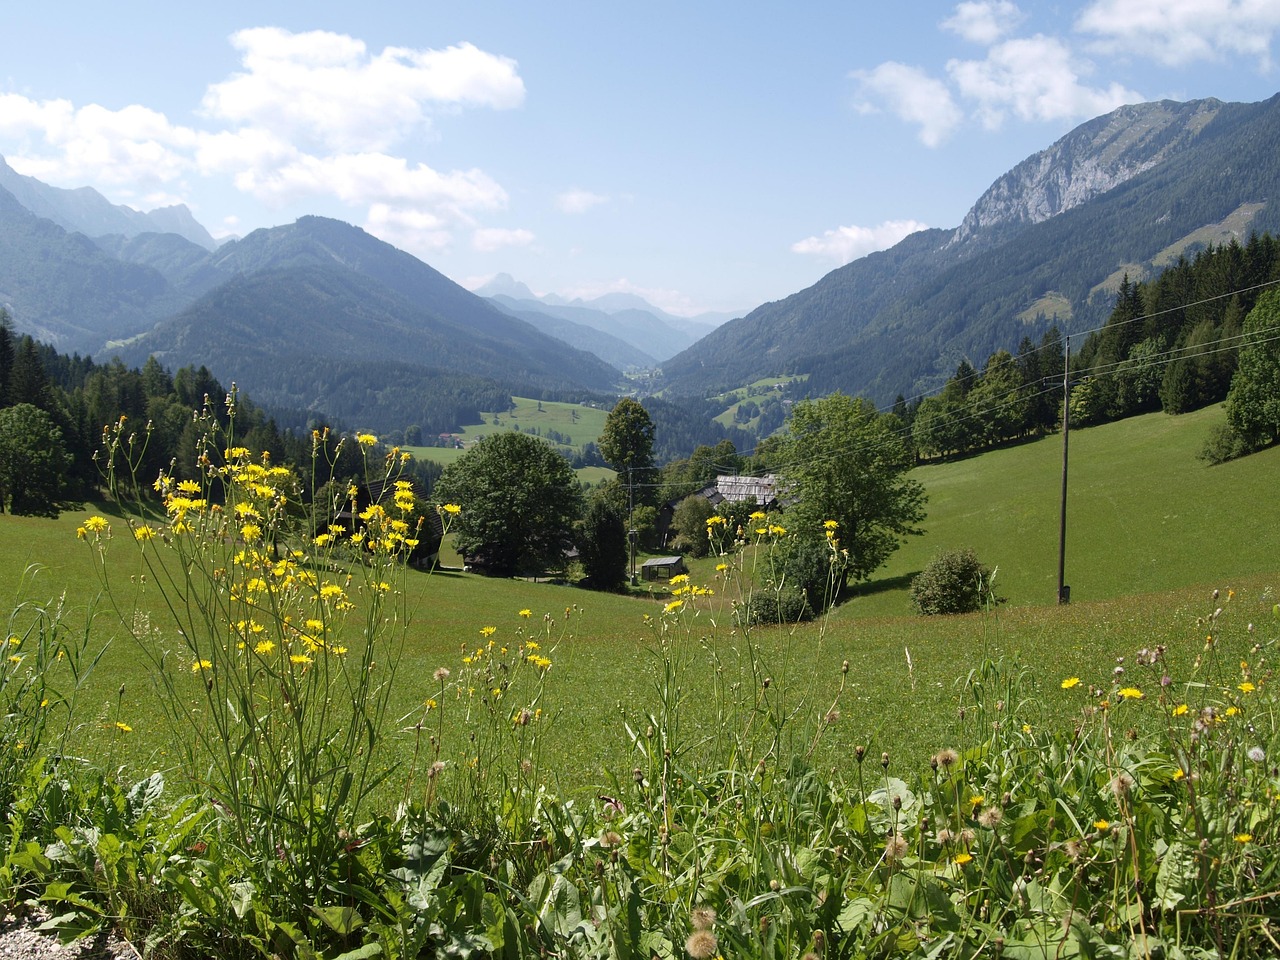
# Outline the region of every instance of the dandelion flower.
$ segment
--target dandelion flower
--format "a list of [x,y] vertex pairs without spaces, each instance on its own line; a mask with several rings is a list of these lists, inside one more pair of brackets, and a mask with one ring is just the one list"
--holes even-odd
[[105,518],[95,515],[87,519],[83,526],[88,532],[95,533],[103,533],[109,531],[109,523]]
[[961,852],[953,857],[953,863],[962,866],[972,861],[972,856],[967,852]]
[[490,626],[486,626],[481,628],[480,632],[483,637],[489,637],[493,635],[496,631],[496,627]]
[[1122,699],[1133,700],[1139,700],[1144,698],[1144,694],[1138,688],[1132,687],[1121,688],[1117,695]]
[[671,601],[664,606],[664,613],[669,613],[677,611],[684,605],[684,601],[681,599],[677,599]]
[[213,666],[212,662],[207,659],[199,659],[192,663],[192,673],[197,673],[204,671],[211,670]]
[[455,516],[461,513],[461,508],[458,504],[450,503],[445,503],[440,509],[445,513],[451,516]]
[[979,814],[977,818],[979,824],[987,829],[993,829],[1001,822],[1003,815],[1002,811],[999,807],[990,806],[983,809]]
[[695,930],[686,941],[685,946],[686,951],[693,960],[707,960],[715,955],[718,947],[718,942],[716,936],[708,930]]
[[261,641],[254,646],[254,652],[261,656],[265,656],[269,654],[274,650],[276,645],[274,641],[268,639]]
[[1096,830],[1103,831],[1108,830],[1111,825],[1109,821],[1104,819],[1098,819],[1093,822],[1093,826]]
[[959,761],[959,756],[955,749],[947,748],[939,752],[936,757],[938,764],[944,768],[948,769]]
[[1234,840],[1240,844],[1247,844],[1253,840],[1253,835],[1249,833],[1242,833],[1235,835]]
[[885,858],[891,861],[897,861],[903,859],[909,851],[909,845],[906,839],[899,834],[894,834],[886,840],[885,851]]
[[374,446],[377,442],[377,436],[370,434],[364,433],[362,434],[358,434],[356,438],[358,443],[363,446]]
[[128,724],[118,720],[113,726],[120,732],[125,733],[129,733],[133,732],[133,728]]
[[1245,681],[1238,685],[1238,689],[1243,693],[1251,693],[1256,689],[1255,685],[1249,681]]
[[1189,709],[1188,705],[1184,703],[1179,705],[1173,709],[1172,714],[1176,717],[1182,716],[1188,713]]
[[1065,690],[1074,688],[1076,686],[1081,682],[1079,677],[1073,676],[1063,680],[1060,687]]
[[528,619],[532,617],[532,612],[529,608],[524,608],[519,611],[518,615],[522,618]]
[[312,664],[313,660],[310,656],[303,654],[294,654],[290,656],[290,662],[296,665],[303,665]]

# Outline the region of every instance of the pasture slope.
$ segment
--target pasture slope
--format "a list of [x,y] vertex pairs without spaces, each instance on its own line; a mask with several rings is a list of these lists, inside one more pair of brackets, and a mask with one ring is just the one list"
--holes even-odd
[[[838,701],[843,718],[824,740],[822,757],[834,767],[847,762],[852,746],[864,743],[916,765],[956,737],[957,682],[988,655],[1032,665],[1047,714],[1071,716],[1079,701],[1057,685],[1068,674],[1104,685],[1118,656],[1130,656],[1143,646],[1195,642],[1197,617],[1213,612],[1212,589],[1237,591],[1229,613],[1242,623],[1268,617],[1280,571],[1278,559],[1280,448],[1214,468],[1194,456],[1222,410],[1214,409],[1175,418],[1159,414],[1072,433],[1067,571],[1074,602],[1066,608],[1055,605],[1061,444],[1055,437],[918,470],[930,494],[927,534],[911,541],[825,623],[753,632],[754,653],[779,692],[822,708]],[[643,724],[658,679],[657,632],[644,615],[659,619],[666,596],[620,597],[551,584],[486,579],[446,569],[408,578],[411,625],[398,677],[393,719],[419,714],[439,666],[458,670],[462,655],[493,625],[497,641],[517,635],[522,609],[552,620],[544,646],[555,663],[547,678],[542,756],[556,787],[569,795],[607,785],[609,773],[632,768],[622,720]],[[76,708],[85,752],[137,773],[173,766],[169,733],[150,683],[108,607],[100,603],[92,628],[95,644],[111,643]],[[108,505],[90,504],[55,521],[0,516],[0,582],[10,585],[9,598],[64,599],[71,625],[80,624],[102,586],[90,566],[90,546],[76,541],[75,527],[93,512],[113,518]],[[997,590],[1010,601],[991,614],[925,619],[910,613],[908,580],[941,547],[972,546],[986,563],[999,566]],[[725,672],[749,678],[752,665],[729,606],[749,576],[717,573],[713,558],[693,564],[693,579],[717,591],[680,625],[694,652],[715,650]],[[118,596],[133,597],[134,544],[119,536],[111,543],[110,566]],[[717,683],[709,669],[686,673],[691,720]],[[153,586],[138,594],[139,610],[154,619],[156,643],[166,643],[163,611]],[[386,731],[407,761],[414,747],[406,722]],[[136,732],[124,741],[114,731],[119,718]],[[32,583],[23,576],[30,563],[43,568]]]

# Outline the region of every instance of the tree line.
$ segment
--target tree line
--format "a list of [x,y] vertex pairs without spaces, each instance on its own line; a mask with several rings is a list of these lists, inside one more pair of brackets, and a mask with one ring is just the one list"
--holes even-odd
[[[102,445],[104,429],[124,421],[131,436],[138,477],[145,481],[173,465],[177,479],[195,479],[200,428],[193,414],[206,408],[225,425],[227,388],[204,367],[187,366],[171,374],[152,356],[140,369],[126,367],[119,359],[102,364],[76,354],[69,357],[27,335],[16,335],[8,313],[0,308],[0,509],[7,512],[51,516],[70,504],[100,496],[102,480],[94,454]],[[279,463],[306,464],[312,459],[312,430],[332,426],[322,455],[331,460],[334,480],[348,480],[363,476],[363,461],[353,444],[338,445],[341,431],[314,412],[305,430],[281,429],[274,418],[242,395],[237,402],[235,429],[237,444]],[[421,491],[426,494],[440,471],[436,464],[414,462],[412,470]]]
[[[1124,275],[1106,324],[1086,336],[1070,357],[1071,419],[1073,427],[1099,424],[1159,410],[1175,415],[1227,400],[1238,367],[1241,348],[1250,343],[1246,321],[1269,285],[1280,279],[1280,244],[1270,234],[1254,235],[1247,241],[1207,246],[1189,258],[1183,255],[1156,277],[1136,282]],[[964,358],[938,394],[909,401],[899,395],[893,407],[920,458],[974,453],[1011,441],[1056,430],[1061,424],[1063,380],[1067,364],[1064,339],[1055,325],[1034,342],[1024,335],[1016,353],[997,349],[979,369]]]

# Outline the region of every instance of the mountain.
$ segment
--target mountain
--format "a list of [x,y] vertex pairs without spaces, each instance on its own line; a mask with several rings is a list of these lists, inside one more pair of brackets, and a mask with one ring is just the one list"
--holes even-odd
[[673,394],[703,394],[782,373],[808,374],[808,387],[816,396],[836,389],[865,394],[884,405],[898,392],[910,395],[940,386],[962,357],[980,365],[996,348],[1014,349],[1025,334],[1035,338],[1054,322],[1067,333],[1100,325],[1113,306],[1115,291],[1126,272],[1135,280],[1184,253],[1251,232],[1280,229],[1280,98],[1254,104],[1226,104],[1212,99],[1180,103],[1168,101],[1127,106],[1084,124],[996,180],[955,229],[923,231],[829,273],[811,287],[726,324],[664,364],[664,386]]
[[[202,363],[224,381],[234,380],[261,404],[349,415],[373,430],[400,429],[409,423],[434,424],[431,382],[480,378],[507,391],[566,394],[613,392],[619,381],[618,372],[593,355],[572,348],[473,295],[421,261],[349,224],[318,217],[305,217],[291,225],[256,231],[211,253],[204,270],[226,278],[174,316],[140,336],[112,345],[112,351],[133,366],[154,355],[169,368]],[[466,390],[483,392],[483,387],[472,381]]]
[[217,244],[204,227],[198,223],[185,205],[170,206],[143,213],[126,206],[114,205],[92,188],[63,189],[51,186],[31,177],[18,174],[0,156],[0,186],[13,195],[23,207],[40,217],[50,220],[70,232],[78,232],[93,238],[115,234],[125,237],[132,237],[145,233],[169,233],[178,235],[207,250],[212,250]]
[[519,300],[503,295],[486,297],[489,302],[513,316],[522,319],[540,331],[595,355],[621,372],[635,372],[652,369],[658,365],[658,359],[611,333],[546,312],[538,301]]
[[[614,358],[610,362],[622,370],[649,368],[685,349],[712,330],[726,318],[716,314],[707,314],[700,318],[684,318],[671,315],[633,294],[613,293],[589,301],[578,298],[570,300],[554,295],[538,297],[524,284],[501,272],[474,292],[493,301],[506,310],[515,311],[543,330],[605,357],[589,344],[594,343]],[[614,343],[597,341],[581,328],[588,328],[630,345],[631,350],[620,353]]]
[[185,305],[160,272],[148,266],[123,262],[104,251],[85,235],[69,231],[27,209],[7,190],[0,186],[0,305],[9,310],[18,328],[66,352],[88,352],[110,337],[129,336],[145,330],[163,317]]

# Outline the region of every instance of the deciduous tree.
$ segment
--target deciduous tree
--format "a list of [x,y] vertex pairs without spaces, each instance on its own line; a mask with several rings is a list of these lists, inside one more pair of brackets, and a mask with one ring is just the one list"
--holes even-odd
[[580,489],[569,463],[553,446],[538,438],[514,431],[498,433],[484,439],[443,471],[433,494],[437,503],[457,503],[463,509],[452,525],[458,552],[482,564],[485,570],[495,575],[533,574],[561,566],[566,551],[572,546],[572,527],[580,512]]
[[784,478],[793,485],[798,504],[794,511],[801,527],[820,530],[825,521],[835,520],[838,545],[849,553],[844,575],[856,581],[866,578],[896,550],[905,536],[920,534],[926,498],[922,485],[908,475],[914,461],[904,437],[868,400],[837,393],[819,400],[806,400],[795,406],[785,447]]
[[1241,348],[1238,363],[1227,400],[1227,421],[1249,448],[1255,449],[1280,439],[1280,293],[1272,291],[1262,296],[1246,318],[1243,329],[1246,345]]

